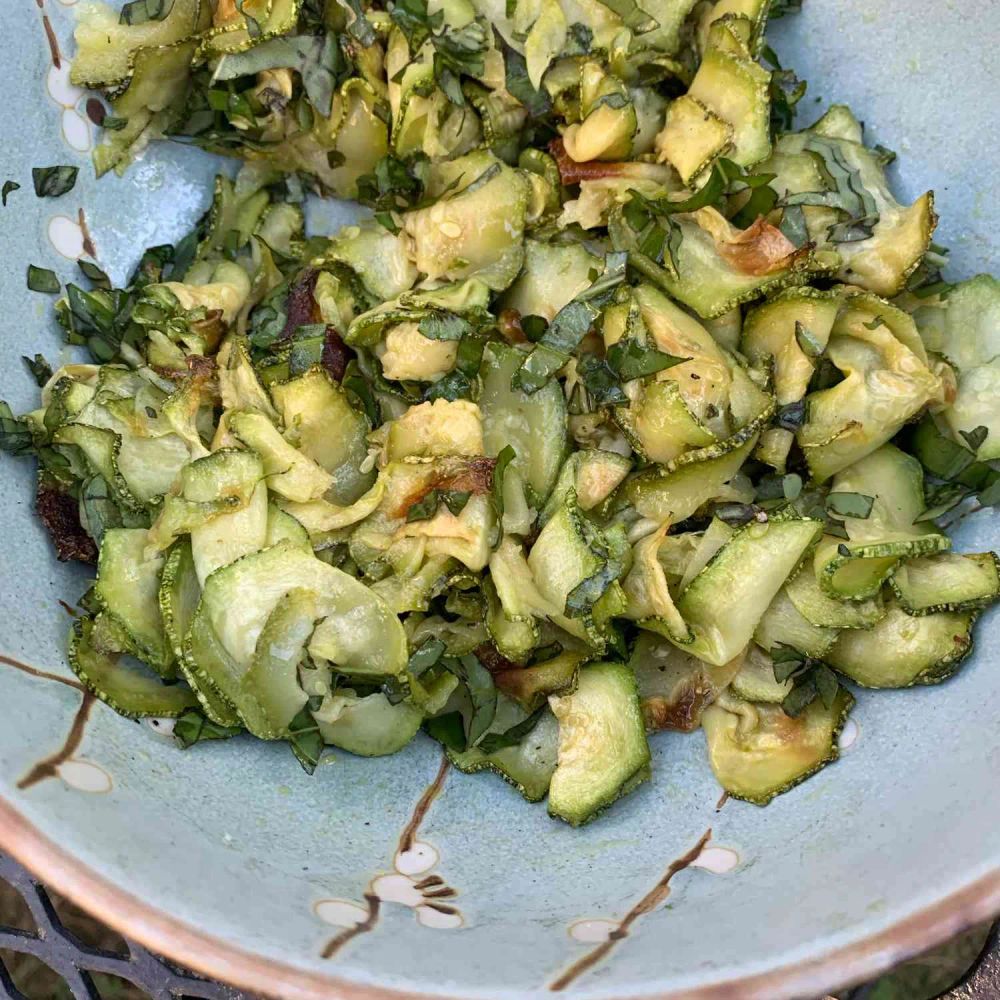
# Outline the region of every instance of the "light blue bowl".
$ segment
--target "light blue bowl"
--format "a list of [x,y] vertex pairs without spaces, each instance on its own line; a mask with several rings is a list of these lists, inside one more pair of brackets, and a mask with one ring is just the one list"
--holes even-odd
[[[859,696],[854,741],[840,762],[764,809],[734,801],[716,811],[719,792],[705,760],[702,736],[665,735],[654,739],[655,779],[582,831],[554,821],[496,778],[441,771],[439,750],[423,737],[399,756],[373,762],[334,752],[310,779],[285,747],[241,739],[179,752],[161,728],[126,721],[81,695],[65,665],[66,613],[85,587],[86,573],[57,563],[31,508],[32,473],[25,463],[3,460],[0,469],[0,608],[0,844],[77,902],[159,952],[211,974],[284,999],[399,996],[542,997],[561,984],[580,997],[761,998],[814,995],[867,976],[1000,910],[1000,724],[1000,618],[988,614],[978,629],[978,647],[957,678],[938,688]],[[909,198],[933,186],[956,276],[999,267],[995,126],[1000,8],[993,0],[811,0],[800,17],[775,24],[771,38],[778,52],[811,81],[803,117],[809,119],[831,99],[846,100],[871,124],[871,137],[899,151],[898,187]],[[0,211],[3,390],[15,409],[29,407],[36,395],[17,357],[40,350],[53,361],[63,349],[50,317],[50,299],[24,291],[24,266],[29,261],[72,277],[82,244],[78,212],[83,211],[100,262],[120,281],[143,246],[177,239],[206,205],[214,163],[196,151],[161,145],[122,179],[93,180],[86,147],[95,138],[61,72],[52,70],[42,22],[46,14],[68,53],[74,0],[11,4],[5,22],[8,81],[0,117],[6,141],[1,174],[23,185]],[[77,189],[58,201],[35,199],[30,167],[67,162],[82,167]],[[999,546],[996,516],[985,512],[964,523],[956,542],[969,551]],[[712,828],[707,852],[663,887],[671,866]]]

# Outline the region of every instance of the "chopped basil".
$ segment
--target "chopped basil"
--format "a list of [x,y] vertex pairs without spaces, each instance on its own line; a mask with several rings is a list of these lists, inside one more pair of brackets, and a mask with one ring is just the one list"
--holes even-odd
[[431,340],[460,341],[472,328],[466,319],[453,313],[445,312],[436,312],[421,318],[418,328],[421,335]]
[[763,60],[772,67],[769,89],[770,101],[770,116],[772,129],[775,134],[790,131],[794,123],[797,106],[806,93],[807,82],[799,79],[793,70],[783,68],[773,49],[768,45],[764,45],[761,54]]
[[803,399],[780,407],[777,411],[775,418],[776,425],[784,430],[797,431],[805,422],[807,406]]
[[466,104],[460,81],[462,74],[481,78],[485,69],[485,54],[487,47],[487,34],[484,25],[476,18],[459,28],[445,26],[443,10],[439,10],[432,14],[428,12],[427,0],[396,0],[389,15],[407,39],[412,53],[416,54],[429,39],[433,48],[433,71],[439,87],[451,103],[461,106]]
[[832,492],[827,496],[826,505],[827,511],[837,516],[864,519],[870,516],[874,501],[873,497],[853,492]]
[[151,21],[161,21],[165,19],[172,9],[174,0],[132,0],[122,7],[119,19],[119,23],[123,25],[135,25]]
[[461,712],[453,711],[427,720],[424,725],[426,732],[434,739],[448,749],[454,752],[463,752],[467,747],[464,721]]
[[775,680],[779,683],[793,682],[792,689],[782,702],[782,709],[788,716],[797,717],[818,695],[827,709],[834,704],[840,685],[835,673],[824,663],[804,655],[794,648],[778,642],[770,650]]
[[578,54],[589,54],[593,43],[593,32],[589,27],[579,22],[575,22],[569,26],[568,33],[570,46],[576,49]]
[[615,343],[607,350],[607,363],[623,383],[648,376],[682,363],[691,359],[679,357],[660,351],[656,347],[642,344],[635,338],[626,338]]
[[62,196],[72,190],[75,185],[79,171],[77,167],[66,165],[32,168],[32,178],[36,196],[40,198],[54,198]]
[[595,276],[591,284],[558,312],[534,348],[515,373],[510,387],[531,394],[543,388],[566,363],[572,353],[579,345],[615,289],[625,278],[627,255],[619,252],[606,255],[604,271]]
[[786,195],[779,203],[784,206],[822,206],[836,210],[841,217],[840,221],[829,227],[827,236],[831,242],[856,242],[870,238],[879,220],[877,205],[872,195],[863,185],[859,172],[849,164],[837,142],[822,136],[806,133],[804,149],[816,155],[815,161],[821,169],[823,189]]
[[110,279],[106,273],[96,265],[86,260],[80,259],[78,263],[79,268],[83,275],[96,287],[107,289],[111,289],[112,285]]
[[407,523],[430,519],[434,517],[437,512],[440,496],[438,489],[432,489],[419,500],[409,506],[406,516]]
[[36,383],[39,387],[43,386],[52,377],[52,368],[46,360],[41,354],[36,354],[31,358],[22,355],[22,359],[32,375]]
[[128,122],[127,118],[110,115],[106,114],[101,121],[100,127],[105,130],[110,131],[119,131],[125,128]]
[[455,675],[468,691],[471,707],[470,713],[465,722],[465,734],[466,746],[474,746],[492,724],[495,715],[497,695],[491,674],[476,656],[468,654],[460,657],[444,657],[441,661],[445,668]]
[[441,500],[452,515],[458,516],[466,506],[471,496],[471,491],[458,491],[449,490],[441,492]]
[[800,13],[803,0],[771,0],[770,4],[768,17],[773,20],[780,18],[786,15]]
[[4,183],[0,192],[0,197],[3,207],[7,207],[7,200],[9,195],[15,191],[19,190],[21,186],[17,182],[10,180],[6,180]]
[[601,533],[585,519],[581,518],[581,527],[591,552],[603,561],[597,571],[570,590],[565,603],[565,613],[568,617],[577,618],[587,615],[612,584],[620,578],[626,569],[629,549],[623,533],[617,539],[610,528],[606,534]]
[[21,455],[31,453],[34,449],[32,434],[27,422],[15,417],[9,405],[5,401],[0,401],[0,451],[13,455]]
[[341,382],[342,387],[355,398],[366,416],[372,429],[377,427],[381,421],[381,409],[370,384],[361,371],[356,361],[351,360],[346,367],[344,376]]
[[446,649],[444,642],[437,638],[431,638],[426,640],[413,652],[409,658],[407,667],[408,673],[415,677],[418,677],[439,662]]
[[627,405],[629,400],[621,386],[619,375],[612,369],[607,361],[593,354],[585,353],[577,357],[577,372],[593,404],[600,405]]
[[58,294],[61,288],[60,282],[54,271],[29,264],[27,270],[27,286],[29,290],[49,294]]
[[732,527],[739,527],[754,520],[767,521],[767,513],[757,505],[737,502],[726,502],[715,505],[713,515]]
[[501,733],[488,733],[480,740],[478,747],[484,754],[490,754],[505,748],[518,745],[536,726],[546,710],[544,705],[521,722]]
[[537,119],[548,115],[552,108],[552,100],[547,90],[543,87],[536,89],[531,82],[527,72],[526,62],[523,56],[504,42],[496,32],[495,37],[500,42],[498,46],[504,55],[506,89],[526,110],[530,118]]
[[807,327],[796,319],[795,326],[795,334],[798,345],[805,355],[810,358],[816,358],[823,354],[823,347]]
[[506,445],[497,455],[493,471],[492,492],[492,501],[498,520],[502,519],[504,511],[503,488],[505,476],[510,464],[516,459],[516,453],[512,446]]
[[287,739],[295,756],[306,773],[313,774],[319,762],[324,746],[323,738],[320,732],[319,727],[305,706],[296,716],[289,725]]
[[791,473],[783,476],[781,481],[782,485],[783,494],[786,499],[793,500],[797,498],[802,492],[803,484],[801,477],[797,474]]
[[197,743],[211,740],[228,739],[244,731],[240,726],[230,727],[222,726],[205,717],[202,713],[194,709],[188,709],[174,721],[172,733],[175,739],[182,749],[186,749]]
[[959,430],[959,432],[971,451],[977,452],[988,436],[988,428],[982,425],[978,425],[974,430],[970,431]]

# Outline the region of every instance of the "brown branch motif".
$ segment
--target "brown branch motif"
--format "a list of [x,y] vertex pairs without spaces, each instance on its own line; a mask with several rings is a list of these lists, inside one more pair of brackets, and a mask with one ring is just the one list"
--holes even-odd
[[363,895],[364,903],[343,899],[323,899],[314,903],[314,912],[321,920],[338,925],[343,929],[328,941],[320,953],[323,958],[333,958],[352,940],[376,928],[382,905],[392,903],[410,907],[421,925],[441,930],[462,927],[464,919],[459,909],[449,901],[458,894],[435,870],[440,855],[434,846],[418,838],[419,830],[430,808],[442,790],[450,767],[446,756],[442,755],[441,762],[434,777],[422,793],[399,837],[391,872],[379,874],[372,878]]
[[690,866],[696,861],[711,838],[712,832],[709,827],[689,851],[672,862],[657,882],[628,912],[612,929],[605,940],[601,942],[573,963],[548,985],[551,991],[562,991],[608,956],[621,941],[628,937],[633,925],[644,915],[659,907],[670,894],[670,883],[674,876]]
[[0,663],[13,668],[27,675],[38,679],[63,685],[80,692],[82,697],[64,742],[59,749],[37,762],[17,783],[17,789],[26,790],[48,779],[59,777],[61,767],[73,759],[82,742],[86,726],[96,699],[78,680],[42,670],[0,653]]

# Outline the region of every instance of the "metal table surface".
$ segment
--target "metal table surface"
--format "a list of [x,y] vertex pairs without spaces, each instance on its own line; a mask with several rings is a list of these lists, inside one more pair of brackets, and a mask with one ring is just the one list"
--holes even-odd
[[[155,1000],[261,1000],[241,990],[205,979],[151,953],[140,945],[123,939],[119,951],[94,946],[78,937],[67,925],[54,904],[52,894],[27,871],[8,856],[0,853],[0,879],[24,901],[20,911],[31,919],[14,921],[0,906],[0,1000],[116,1000],[120,994],[105,988],[110,976],[134,986],[128,997],[143,996]],[[963,978],[937,1000],[1000,1000],[1000,924],[995,926],[977,960]],[[21,992],[5,964],[4,955],[30,956],[45,964],[62,982],[54,993],[51,986],[45,986],[45,994]],[[913,1000],[902,992],[888,993],[884,982],[856,988],[822,1000]],[[33,923],[35,929],[28,929],[24,924]]]

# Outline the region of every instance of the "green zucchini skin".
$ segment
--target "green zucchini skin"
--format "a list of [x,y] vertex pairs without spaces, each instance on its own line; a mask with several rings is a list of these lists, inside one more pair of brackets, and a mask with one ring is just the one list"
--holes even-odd
[[599,661],[581,669],[575,691],[571,694],[551,697],[550,704],[559,724],[559,758],[549,789],[548,812],[574,826],[588,822],[619,798],[649,777],[650,755],[634,676],[626,664]]
[[942,612],[981,611],[1000,599],[1000,560],[995,552],[973,554],[947,554],[903,560],[888,582],[900,606],[907,614],[920,616]]
[[917,617],[908,614],[896,604],[888,606],[886,615],[871,629],[845,631],[825,656],[826,663],[861,686],[873,688],[899,688],[940,683],[953,675],[972,650],[972,630],[976,617],[975,611],[940,611]]
[[176,717],[199,704],[193,692],[183,684],[167,685],[157,676],[140,668],[130,668],[118,661],[127,642],[117,624],[99,619],[78,619],[70,633],[69,664],[88,691],[124,717],[133,719],[145,717]]
[[758,718],[757,727],[743,736],[738,733],[739,717],[721,706],[712,706],[704,713],[703,722],[709,749],[709,759],[717,779],[730,796],[759,805],[766,805],[774,798],[801,783],[839,757],[838,739],[854,702],[853,695],[841,687],[831,708],[826,708],[820,699],[816,699],[796,718],[789,717],[776,705],[756,705],[751,708]]

